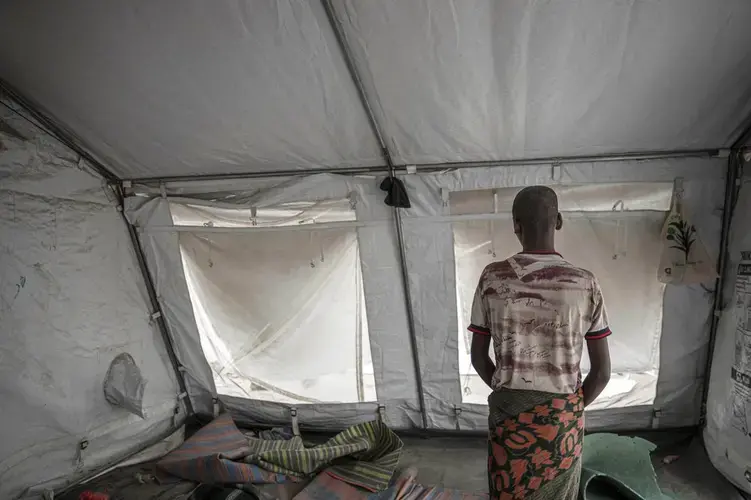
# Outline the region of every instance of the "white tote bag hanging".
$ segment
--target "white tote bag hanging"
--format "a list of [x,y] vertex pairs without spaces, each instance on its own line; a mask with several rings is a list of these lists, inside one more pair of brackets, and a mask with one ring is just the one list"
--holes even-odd
[[694,226],[688,219],[683,209],[683,198],[684,194],[682,179],[676,179],[672,205],[662,231],[662,251],[658,276],[660,282],[676,285],[685,285],[705,283],[716,279],[716,272],[712,261]]

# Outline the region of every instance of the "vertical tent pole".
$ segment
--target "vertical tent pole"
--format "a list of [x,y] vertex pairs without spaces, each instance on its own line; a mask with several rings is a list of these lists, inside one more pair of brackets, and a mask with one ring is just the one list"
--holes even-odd
[[[358,95],[367,117],[371,128],[381,150],[382,155],[387,165],[389,177],[394,177],[395,172],[393,160],[364,88],[340,21],[330,0],[321,0],[322,4],[343,56],[349,73],[357,90]],[[399,208],[393,206],[393,212],[398,246],[403,287],[405,298],[411,349],[412,354],[423,429],[427,429],[428,425],[420,362],[417,346],[416,330],[411,298],[404,240],[402,218]]]
[[154,282],[148,268],[144,252],[137,234],[137,230],[126,217],[124,209],[124,196],[121,182],[114,187],[118,201],[118,210],[126,226],[148,294],[151,307],[151,318],[156,322],[166,348],[169,359],[177,378],[181,398],[185,405],[187,415],[194,415],[194,410],[185,381],[185,372],[175,352],[174,344],[159,301]]
[[707,403],[709,390],[709,380],[713,363],[713,358],[721,313],[724,306],[724,289],[727,276],[727,258],[731,225],[733,213],[740,189],[742,165],[743,159],[742,155],[744,147],[748,141],[751,141],[751,125],[749,125],[731,147],[726,175],[725,196],[723,210],[721,236],[717,267],[718,278],[716,279],[708,348],[704,374],[700,414],[700,426],[706,426]]

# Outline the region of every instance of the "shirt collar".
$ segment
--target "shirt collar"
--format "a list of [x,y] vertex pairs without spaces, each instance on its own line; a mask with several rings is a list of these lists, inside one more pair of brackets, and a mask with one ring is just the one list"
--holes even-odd
[[520,252],[516,255],[550,255],[557,256],[561,258],[564,258],[561,254],[556,251],[522,251],[524,252]]

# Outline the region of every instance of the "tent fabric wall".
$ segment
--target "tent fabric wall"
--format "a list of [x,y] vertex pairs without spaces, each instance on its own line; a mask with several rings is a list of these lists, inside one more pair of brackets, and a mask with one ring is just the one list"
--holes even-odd
[[375,401],[376,397],[363,293],[356,231],[355,227],[318,231],[304,225],[302,230],[272,231],[256,234],[180,232],[182,259],[203,350],[211,367],[218,392],[239,397],[285,402],[354,402]]
[[[487,406],[462,403],[458,372],[457,317],[453,237],[450,221],[440,220],[451,213],[444,200],[444,190],[461,191],[543,184],[565,186],[643,182],[671,183],[682,177],[687,207],[706,246],[717,249],[719,243],[726,159],[687,158],[670,160],[544,166],[476,168],[435,174],[415,174],[402,177],[412,198],[412,208],[404,212],[404,233],[412,298],[429,426],[438,429],[484,430]],[[398,429],[416,427],[419,420],[413,361],[408,350],[408,332],[404,297],[399,293],[401,276],[391,213],[383,203],[384,193],[378,189],[379,178],[317,175],[292,179],[229,181],[166,184],[162,187],[169,201],[173,197],[246,207],[263,207],[286,202],[334,199],[354,195],[367,310],[378,400],[391,424]],[[699,419],[701,391],[711,309],[711,293],[698,287],[667,287],[664,298],[667,313],[663,315],[659,375],[654,404],[589,412],[589,428],[657,428],[695,425]],[[363,415],[374,415],[375,404],[342,404],[297,405],[299,423],[320,426],[322,421],[335,427]],[[269,423],[289,423],[291,405],[231,398],[227,404],[244,418]],[[163,220],[137,218],[146,244],[158,238],[174,238],[176,230]],[[179,252],[174,248],[159,259],[165,275],[175,276],[181,273]],[[160,286],[161,299],[180,302],[180,309],[191,307],[187,290]],[[133,204],[144,203],[139,212],[156,213],[145,206],[170,204],[161,197],[152,198],[130,197]],[[170,324],[178,341],[192,325]],[[135,185],[136,191],[151,191]],[[341,421],[337,416],[338,409],[343,411]]]
[[[183,272],[176,232],[170,230],[172,219],[169,215],[169,200],[174,194],[180,199],[210,199],[220,203],[262,208],[289,202],[310,202],[348,198],[354,198],[357,222],[366,224],[357,228],[357,234],[377,396],[387,421],[395,428],[409,429],[419,425],[419,406],[411,351],[404,348],[409,339],[405,301],[400,285],[401,276],[391,211],[383,203],[384,193],[378,189],[378,181],[371,178],[354,178],[331,175],[315,175],[291,179],[268,179],[257,181],[214,182],[164,185],[167,199],[135,196],[126,199],[127,214],[140,229],[151,270],[155,261],[162,271],[153,273],[160,297],[167,310],[191,311],[189,315],[166,315],[179,350],[189,354],[179,356],[189,372],[199,373],[212,395],[216,394],[210,369],[203,356]],[[298,418],[301,424],[312,425],[323,415],[331,415],[325,422],[333,429],[338,429],[352,410],[373,419],[378,415],[378,406],[371,403],[321,404],[299,407]],[[244,400],[233,397],[227,405],[237,410],[246,419],[258,418],[263,423],[290,424],[290,404]],[[168,247],[163,241],[170,241],[174,244]],[[336,417],[341,410],[343,421]]]
[[[611,331],[619,333],[608,338],[610,351],[617,354],[611,360],[611,379],[605,390],[588,406],[587,410],[654,404],[659,368],[659,349],[662,326],[664,285],[655,279],[655,269],[659,268],[663,245],[661,235],[674,187],[668,183],[666,187],[661,187],[665,200],[663,211],[613,210],[613,184],[600,185],[610,205],[607,212],[563,212],[564,229],[556,234],[556,250],[570,262],[586,268],[597,276],[605,298]],[[459,322],[459,371],[461,378],[463,403],[485,403],[491,391],[472,368],[470,350],[472,335],[468,330],[473,297],[482,270],[493,262],[518,252],[521,246],[513,233],[513,223],[510,212],[498,212],[504,218],[456,222],[452,224],[454,240]],[[583,347],[581,368],[583,377],[591,370],[587,351]],[[623,201],[629,205],[639,193],[624,192]],[[485,195],[492,203],[493,197],[487,192],[478,192]],[[510,199],[519,190],[500,190],[510,192]],[[591,191],[596,185],[585,186],[587,191]],[[492,209],[476,213],[493,213]]]
[[[749,58],[751,6],[746,0],[577,1],[555,2],[504,0],[377,2],[334,0],[333,5],[392,157],[397,164],[469,161],[720,147],[731,145],[737,127],[751,111]],[[201,0],[171,1],[139,5],[70,0],[42,6],[38,0],[10,0],[0,6],[0,74],[77,134],[120,176],[130,178],[383,165],[383,159],[320,2],[295,0],[214,1],[209,8]]]
[[[178,386],[157,327],[150,325],[148,300],[126,228],[102,180],[81,163],[77,156],[5,108],[0,106],[0,119],[28,139],[24,141],[0,132],[0,400],[0,498],[14,498],[27,488],[58,487],[95,469],[110,464],[170,430],[178,400]],[[112,358],[126,352],[132,355],[147,382],[144,395],[145,420],[106,402],[102,385]],[[83,440],[89,442],[85,450],[78,449]]]
[[[163,186],[166,195],[213,202],[268,204],[356,195],[357,231],[379,404],[314,405],[300,408],[299,419],[311,427],[339,426],[380,414],[396,429],[420,425],[418,383],[408,343],[410,329],[393,217],[375,178],[323,176],[239,181],[198,182],[201,175],[375,171],[390,157],[399,166],[418,164],[417,174],[403,176],[414,206],[403,214],[409,285],[429,424],[434,428],[484,429],[486,407],[461,403],[461,390],[454,369],[457,347],[453,244],[444,201],[445,192],[543,184],[666,182],[684,176],[687,207],[707,248],[719,248],[725,158],[559,164],[554,158],[631,152],[721,148],[733,144],[751,113],[750,3],[744,0],[645,0],[552,2],[503,0],[382,2],[329,1],[346,37],[340,45],[321,3],[298,0],[221,0],[208,7],[198,0],[134,5],[71,0],[43,6],[37,1],[10,0],[0,4],[0,75],[12,85],[122,179],[191,177],[194,181]],[[70,380],[99,369],[86,349],[103,335],[114,347],[113,318],[125,326],[137,360],[167,409],[175,399],[174,378],[147,318],[149,306],[134,299],[139,281],[118,216],[69,152],[51,154],[41,142],[29,153],[40,168],[18,176],[19,145],[9,142],[13,176],[3,175],[3,246],[7,230],[31,249],[8,250],[12,303],[34,282],[14,282],[19,266],[54,263],[61,289],[51,288],[23,314],[49,308],[13,331],[11,350],[25,354],[13,363],[50,363],[68,348],[80,359]],[[659,376],[654,404],[588,412],[589,428],[661,428],[697,423],[712,307],[711,289],[667,286],[664,297]],[[193,404],[199,413],[212,414],[217,390],[200,344],[168,201],[153,184],[127,200],[127,215],[137,227]],[[145,422],[118,419],[91,397],[72,410],[76,398],[66,398],[62,414],[44,446],[59,446],[44,459],[66,466],[42,468],[48,479],[77,473],[67,461],[70,447],[83,431],[96,441],[87,448],[84,468],[105,461],[169,424],[159,411]],[[727,428],[727,375],[717,371],[712,384],[707,444],[720,467],[737,481],[745,458],[717,434]],[[50,211],[56,226],[92,224],[92,240],[77,243],[87,256],[85,265],[48,244]],[[289,423],[290,406],[230,398],[225,406],[255,422]],[[423,165],[553,157],[545,164],[423,172]],[[20,426],[38,388],[26,386],[22,401],[9,411]],[[84,324],[59,298],[94,307],[93,320]],[[13,484],[27,484],[37,473],[20,457]],[[345,59],[347,48],[365,89],[362,103]],[[716,371],[729,359],[727,338],[718,338]],[[13,431],[20,447],[47,434]],[[372,132],[370,117],[385,138],[385,153]],[[57,348],[49,352],[30,352],[34,342]],[[39,338],[59,316],[67,322],[53,324],[56,335]],[[75,247],[75,231],[56,239]],[[720,332],[732,329],[725,312]],[[21,323],[3,312],[3,322]]]
[[[198,413],[212,415],[214,411],[213,401],[216,397],[216,390],[209,366],[201,347],[195,319],[191,305],[174,297],[189,296],[182,266],[175,266],[173,260],[179,253],[179,243],[177,234],[164,233],[150,234],[138,234],[166,323],[170,331],[178,360],[185,369],[184,378],[194,410]],[[132,197],[125,200],[126,214],[131,224],[140,228],[147,222],[168,225],[173,224],[167,200],[162,198],[150,199]]]
[[[412,207],[404,218],[404,230],[417,330],[422,350],[420,355],[429,415],[437,419],[432,423],[440,428],[454,428],[458,423],[461,428],[483,429],[487,408],[462,404],[457,364],[457,317],[453,237],[449,222],[441,222],[441,217],[450,215],[450,208],[444,201],[444,192],[511,187],[539,184],[569,185],[595,183],[639,182],[672,182],[678,177],[683,178],[686,195],[686,208],[707,248],[719,248],[726,159],[683,159],[646,162],[617,162],[580,165],[478,168],[438,174],[405,176],[404,180],[412,200]],[[701,391],[712,305],[712,294],[698,286],[682,287],[668,286],[665,291],[660,356],[660,367],[655,404],[630,422],[633,409],[628,409],[619,423],[621,428],[644,427],[646,414],[647,427],[674,427],[695,425],[699,420]],[[590,428],[599,428],[598,415],[607,415],[603,425],[608,425],[610,415],[618,414],[618,408],[592,414],[588,421]],[[424,223],[432,217],[432,223]]]
[[711,371],[708,382],[707,419],[704,435],[704,442],[713,465],[742,490],[751,493],[751,483],[748,478],[751,473],[751,387],[744,390],[742,381],[733,380],[732,369],[751,364],[751,344],[744,332],[748,330],[747,317],[743,327],[738,326],[748,312],[749,302],[738,304],[739,295],[735,288],[739,265],[742,259],[741,252],[751,251],[751,176],[747,174],[743,179],[730,231],[724,306],[721,311]]

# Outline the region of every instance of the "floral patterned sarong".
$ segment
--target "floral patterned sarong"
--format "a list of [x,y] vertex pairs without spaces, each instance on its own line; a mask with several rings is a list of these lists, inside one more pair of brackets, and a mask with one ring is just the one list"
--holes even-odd
[[503,390],[494,392],[489,398],[490,412],[489,423],[490,427],[488,468],[490,500],[515,500],[519,499],[536,500],[573,500],[577,499],[581,468],[581,458],[584,427],[583,397],[581,390],[571,395],[552,394],[533,391]]

